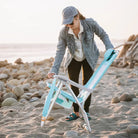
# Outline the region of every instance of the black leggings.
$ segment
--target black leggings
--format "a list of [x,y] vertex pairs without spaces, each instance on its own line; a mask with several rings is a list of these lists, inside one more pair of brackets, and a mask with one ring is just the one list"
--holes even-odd
[[[93,73],[93,71],[85,58],[83,61],[79,62],[74,59],[72,59],[72,60],[68,67],[68,72],[69,78],[73,81],[77,83],[79,82],[79,76],[81,68],[82,66],[82,75],[83,85],[85,85],[92,75]],[[84,108],[86,112],[89,112],[89,108],[91,101],[91,94],[87,99],[84,105]],[[78,96],[79,92],[79,89],[76,87],[71,85],[71,89],[72,89],[76,96]],[[74,112],[79,112],[79,106],[75,103],[73,103]]]

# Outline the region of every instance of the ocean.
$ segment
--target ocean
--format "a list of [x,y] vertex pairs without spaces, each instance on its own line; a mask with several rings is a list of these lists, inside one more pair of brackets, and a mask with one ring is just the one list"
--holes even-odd
[[[0,61],[2,61],[6,60],[10,63],[14,63],[15,60],[19,58],[21,58],[24,63],[27,62],[40,61],[51,57],[55,57],[56,51],[56,44],[0,44]],[[97,45],[100,51],[104,51],[105,49],[104,45],[102,43],[98,43]],[[114,46],[116,46],[123,43],[123,41],[116,41],[112,42]]]
[[14,63],[15,60],[19,58],[21,58],[23,62],[27,62],[40,61],[44,59],[51,58],[49,57],[54,57],[54,56],[56,52],[56,44],[0,44],[0,61],[6,60],[10,63]]

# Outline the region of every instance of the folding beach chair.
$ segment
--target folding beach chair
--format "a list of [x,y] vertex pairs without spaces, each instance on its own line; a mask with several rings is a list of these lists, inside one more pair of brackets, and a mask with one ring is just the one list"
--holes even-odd
[[[47,118],[51,111],[54,104],[55,103],[65,108],[69,108],[68,109],[72,107],[73,102],[78,104],[78,107],[79,105],[81,111],[84,118],[84,120],[87,126],[87,130],[90,132],[91,132],[91,128],[89,122],[88,117],[84,109],[84,104],[89,95],[93,92],[93,90],[96,86],[109,67],[117,56],[118,52],[112,49],[108,49],[104,55],[104,59],[103,61],[92,76],[87,83],[83,86],[79,84],[74,82],[63,76],[57,75],[55,75],[52,84],[48,83],[47,84],[50,89],[48,96],[46,98],[45,103],[42,114],[41,123],[41,128],[44,124],[44,122]],[[72,85],[79,88],[80,89],[80,93],[77,97],[69,86]],[[62,88],[64,86],[67,88],[68,92],[63,91]]]

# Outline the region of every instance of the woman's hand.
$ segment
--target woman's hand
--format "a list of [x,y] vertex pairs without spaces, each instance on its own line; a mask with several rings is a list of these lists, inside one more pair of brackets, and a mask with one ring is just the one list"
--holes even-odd
[[52,77],[56,74],[54,73],[48,73],[47,76],[49,79],[54,78]]

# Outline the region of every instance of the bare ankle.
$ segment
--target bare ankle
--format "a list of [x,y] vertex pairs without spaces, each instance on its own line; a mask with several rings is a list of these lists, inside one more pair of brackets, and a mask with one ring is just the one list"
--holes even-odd
[[79,116],[79,112],[75,112],[76,115]]

